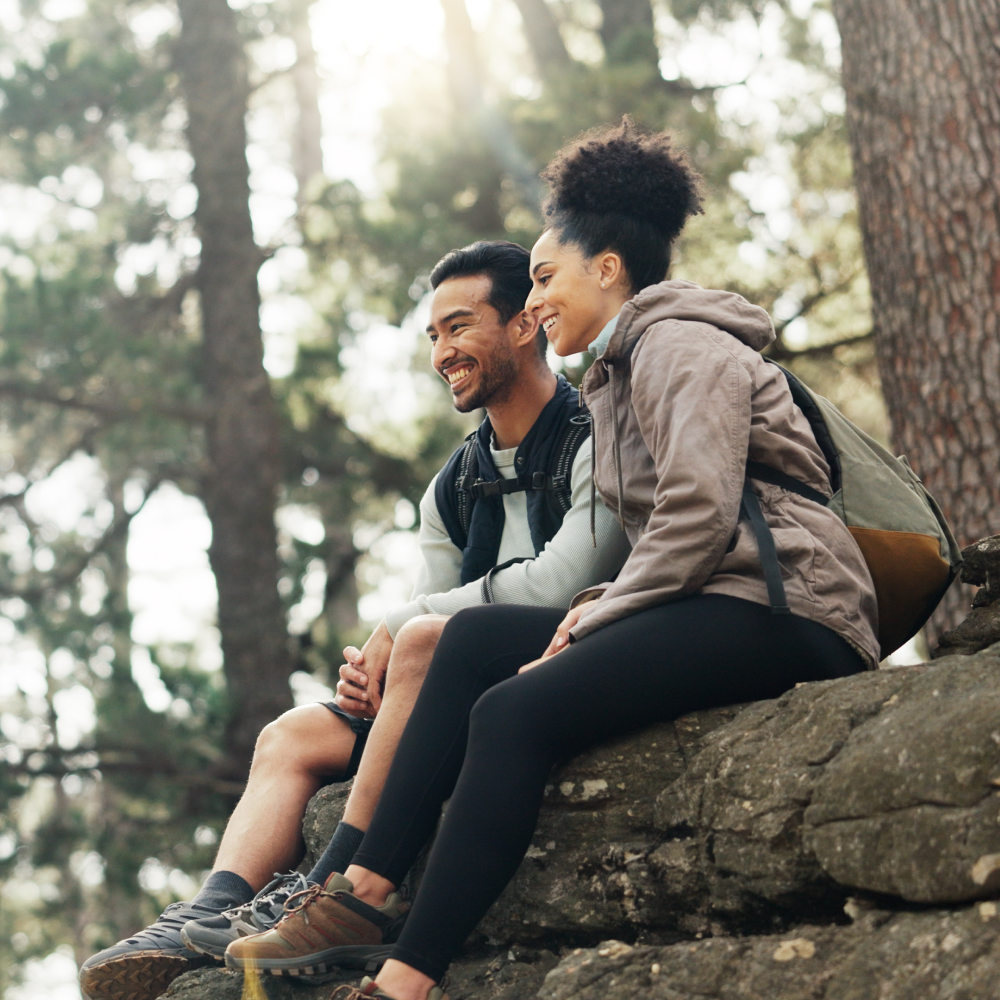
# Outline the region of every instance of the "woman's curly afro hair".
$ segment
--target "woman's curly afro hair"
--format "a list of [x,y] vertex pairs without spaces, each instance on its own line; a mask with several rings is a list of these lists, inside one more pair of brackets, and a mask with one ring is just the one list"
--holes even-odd
[[583,134],[559,151],[541,175],[550,186],[550,194],[543,207],[548,227],[554,231],[561,243],[575,243],[588,258],[609,249],[621,256],[634,292],[665,279],[669,265],[671,246],[690,216],[701,212],[700,179],[681,151],[673,151],[669,134],[643,131],[626,115],[619,125],[597,128]]

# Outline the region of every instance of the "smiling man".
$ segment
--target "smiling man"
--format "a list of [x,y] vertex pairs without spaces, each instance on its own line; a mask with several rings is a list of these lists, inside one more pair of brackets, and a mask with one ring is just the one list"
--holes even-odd
[[[193,902],[173,905],[153,926],[84,962],[80,980],[88,997],[115,1000],[154,1000],[185,968],[223,955],[231,942],[273,929],[290,894],[347,868],[370,822],[399,740],[448,617],[464,607],[493,602],[567,607],[575,593],[615,575],[628,554],[629,544],[610,511],[598,503],[591,531],[589,419],[571,386],[547,367],[545,334],[523,307],[531,287],[528,250],[509,242],[481,242],[447,254],[430,275],[434,292],[428,329],[432,366],[450,387],[456,409],[463,413],[485,408],[486,418],[431,482],[420,504],[422,562],[411,602],[390,612],[361,650],[347,647],[335,704],[297,707],[267,727],[261,735],[246,791],[227,827],[213,872]],[[344,816],[327,849],[305,880],[297,872],[263,886],[271,872],[297,863],[302,813],[309,797],[331,777],[341,780],[357,772]],[[277,966],[263,953],[249,960],[259,968],[291,973],[323,964],[366,965],[386,958],[403,913],[394,897],[377,918],[388,929],[380,946],[365,945],[318,960],[306,934],[277,946]]]

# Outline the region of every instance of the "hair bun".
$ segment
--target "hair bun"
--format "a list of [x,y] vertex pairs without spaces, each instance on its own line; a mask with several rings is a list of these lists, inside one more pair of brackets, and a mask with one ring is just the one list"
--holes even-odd
[[640,129],[626,114],[618,126],[606,126],[588,131],[562,149],[541,175],[552,189],[543,209],[547,216],[588,214],[599,215],[619,215],[646,222],[660,232],[668,243],[673,241],[683,228],[688,217],[701,211],[699,180],[684,153],[671,149],[671,137],[665,133],[653,133]]

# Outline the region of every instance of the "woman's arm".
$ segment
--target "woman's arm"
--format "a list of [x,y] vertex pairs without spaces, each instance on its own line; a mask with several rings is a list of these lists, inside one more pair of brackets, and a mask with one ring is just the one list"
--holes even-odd
[[649,329],[633,356],[631,379],[632,404],[642,438],[653,459],[657,475],[653,509],[644,534],[639,539],[619,575],[597,602],[585,606],[572,634],[575,640],[617,619],[699,590],[716,569],[735,530],[744,479],[750,429],[752,384],[749,373],[728,345],[729,335],[705,324],[668,320]]

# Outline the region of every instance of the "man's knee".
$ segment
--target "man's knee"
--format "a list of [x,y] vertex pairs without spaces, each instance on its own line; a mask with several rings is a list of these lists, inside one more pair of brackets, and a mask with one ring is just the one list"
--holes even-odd
[[420,615],[409,620],[399,629],[394,643],[393,656],[390,662],[390,672],[397,680],[405,675],[411,677],[421,677],[425,675],[443,630],[449,620],[449,616],[441,615]]
[[253,762],[254,767],[277,765],[285,769],[293,768],[299,763],[308,767],[318,742],[329,739],[331,729],[340,726],[350,729],[348,722],[320,704],[292,708],[264,727],[257,738]]

